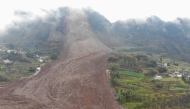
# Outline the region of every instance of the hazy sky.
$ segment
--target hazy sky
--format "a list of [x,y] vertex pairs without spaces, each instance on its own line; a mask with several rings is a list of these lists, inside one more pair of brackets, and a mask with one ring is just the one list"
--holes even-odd
[[47,10],[51,9],[55,9],[61,6],[67,6],[79,8],[84,7],[90,6],[93,9],[103,15],[109,20],[113,22],[117,20],[124,20],[130,18],[144,18],[148,17],[152,15],[155,15],[166,21],[173,20],[178,17],[186,17],[190,18],[190,1],[186,0],[0,0],[0,11],[1,15],[0,20],[0,28],[4,28],[4,25],[9,24],[12,20],[16,18],[14,15],[14,10],[23,10],[28,12],[32,12],[37,15],[41,15],[45,14],[39,9],[47,9]]

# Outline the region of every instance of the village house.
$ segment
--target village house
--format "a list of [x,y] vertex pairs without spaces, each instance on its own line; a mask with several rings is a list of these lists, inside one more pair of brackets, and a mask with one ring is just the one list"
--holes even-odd
[[40,56],[38,55],[33,56],[38,58]]
[[26,54],[28,52],[20,51],[17,53],[22,54]]
[[183,76],[187,76],[189,72],[184,68],[180,71],[172,71],[169,75],[168,73],[169,77],[175,78],[176,77],[181,78]]
[[174,71],[176,72],[173,72],[173,74],[177,74],[176,75],[180,73],[178,71]]
[[15,50],[8,50],[5,52],[9,53],[14,52],[12,53],[17,53],[17,51]]
[[169,77],[173,78],[178,77],[179,77],[179,78],[183,76],[183,73],[180,71],[181,72],[175,71],[173,73],[172,71],[169,75],[168,73]]
[[169,77],[174,78],[176,77],[176,74],[171,73],[167,75],[169,75]]
[[153,78],[157,80],[163,79],[162,78],[162,76],[156,74]]
[[188,71],[184,69],[181,71],[182,75],[187,75],[188,73]]
[[36,70],[36,71],[40,71],[41,69],[41,67],[37,67]]
[[18,72],[20,71],[17,69],[11,68],[7,68],[3,70],[4,72],[9,73],[7,72],[11,73],[9,72],[13,73]]
[[11,64],[13,62],[7,59],[2,61],[6,64]]
[[185,81],[189,81],[190,79],[190,75],[187,75],[184,77]]
[[38,57],[44,60],[46,58],[42,56]]
[[175,76],[181,78],[182,77],[182,73],[180,73]]
[[169,67],[167,63],[164,63],[163,66],[165,67]]
[[109,74],[110,74],[110,70],[108,69],[106,69],[106,73]]
[[39,58],[38,61],[42,63],[43,61],[43,59]]

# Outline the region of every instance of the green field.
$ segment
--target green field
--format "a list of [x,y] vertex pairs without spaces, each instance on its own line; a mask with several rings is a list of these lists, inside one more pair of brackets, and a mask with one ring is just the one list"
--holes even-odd
[[144,77],[144,74],[142,73],[138,73],[130,71],[119,71],[119,74],[124,75],[138,77]]
[[[160,96],[162,99],[166,99],[169,102],[174,96],[178,98],[175,99],[180,99],[180,97],[184,95],[185,91],[186,91],[190,90],[189,85],[184,83],[184,81],[180,78],[164,78],[161,80],[155,80],[150,76],[146,76],[142,73],[138,73],[130,71],[118,71],[121,77],[113,79],[118,82],[118,85],[113,85],[114,88],[120,97],[118,101],[122,106],[125,109],[147,109],[142,107],[151,107],[154,105],[154,101],[156,101],[160,99]],[[130,93],[130,95],[128,99],[122,98],[128,93]],[[150,103],[149,105],[145,103]]]
[[6,67],[5,65],[0,65],[0,69],[2,69]]

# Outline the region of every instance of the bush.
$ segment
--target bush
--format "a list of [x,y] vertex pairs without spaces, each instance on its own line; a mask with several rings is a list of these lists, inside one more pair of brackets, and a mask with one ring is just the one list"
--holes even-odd
[[177,63],[173,63],[173,65],[178,66],[180,64]]
[[10,49],[14,49],[16,47],[12,44],[7,44],[6,47]]
[[29,67],[29,71],[31,72],[35,72],[35,68],[31,67]]
[[27,55],[26,56],[29,58],[34,58],[34,54],[29,52],[25,54]]
[[109,57],[108,60],[109,63],[114,63],[118,61],[118,58],[114,57]]
[[31,63],[30,62],[30,61],[25,58],[22,58],[18,61],[23,62]]
[[151,61],[153,60],[149,61],[146,65],[148,67],[156,67],[157,65],[156,61]]
[[159,67],[158,70],[161,74],[162,73],[167,72],[167,69],[164,67]]
[[58,59],[57,58],[57,54],[53,54],[52,56],[51,54],[51,59],[54,60]]
[[156,86],[158,88],[163,88],[163,83],[157,83]]
[[111,79],[111,84],[114,86],[119,86],[119,84],[115,79]]
[[9,80],[1,75],[0,76],[0,81],[7,81]]

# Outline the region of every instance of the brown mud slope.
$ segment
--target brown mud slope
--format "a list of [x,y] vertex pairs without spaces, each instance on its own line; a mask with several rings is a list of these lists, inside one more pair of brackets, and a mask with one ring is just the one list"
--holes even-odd
[[120,109],[120,108],[115,100],[114,94],[110,87],[108,77],[105,72],[106,62],[107,57],[111,50],[98,40],[97,36],[93,32],[90,28],[85,14],[82,10],[78,10],[70,9],[66,18],[64,22],[66,31],[66,35],[63,35],[64,41],[64,45],[60,59],[51,64],[45,65],[39,73],[29,78],[23,78],[18,81],[10,86],[6,88],[0,89],[0,109]]

